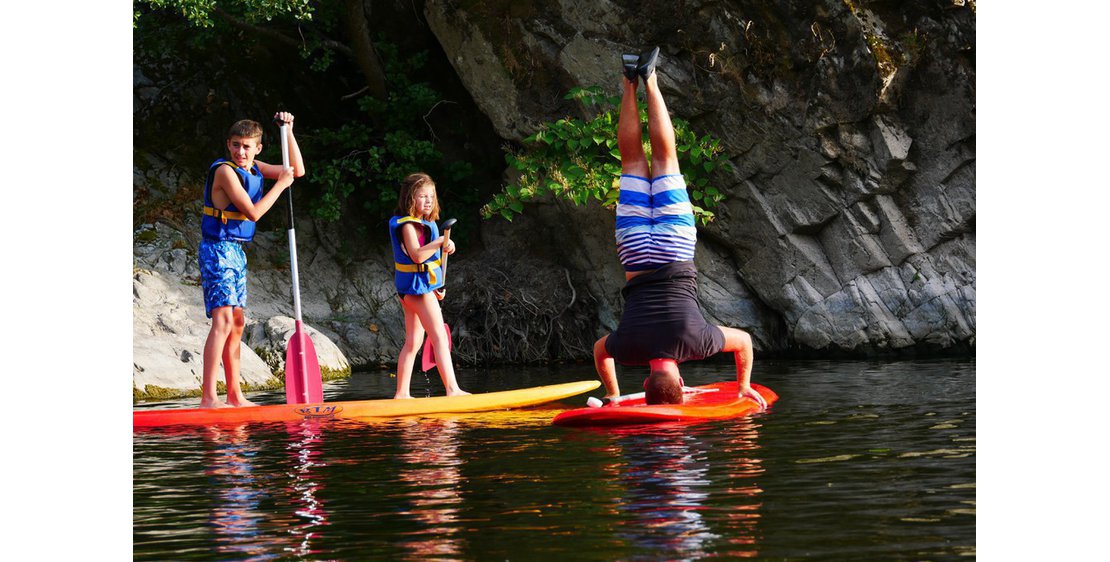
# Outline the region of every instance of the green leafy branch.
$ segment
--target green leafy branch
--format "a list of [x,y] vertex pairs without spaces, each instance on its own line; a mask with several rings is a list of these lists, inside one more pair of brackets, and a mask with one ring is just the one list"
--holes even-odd
[[[524,210],[524,203],[549,194],[583,206],[592,199],[609,208],[615,208],[619,195],[619,177],[621,173],[621,160],[617,142],[618,98],[603,95],[600,87],[572,88],[564,99],[577,100],[585,106],[598,108],[597,114],[590,120],[567,118],[543,124],[538,132],[524,140],[525,146],[522,150],[506,150],[505,160],[519,175],[515,183],[508,184],[480,209],[482,216],[487,219],[496,215],[510,221]],[[707,134],[699,137],[685,120],[674,118],[673,123],[680,166],[690,189],[695,218],[704,225],[715,217],[711,210],[725,198],[710,182],[710,174],[722,165],[730,165],[722,152],[719,139]],[[640,123],[646,122],[646,103],[638,103]],[[645,152],[650,160],[650,144],[645,136],[643,140]]]
[[[308,0],[237,0],[233,2],[224,2],[225,6],[243,14],[249,22],[269,21],[276,17],[290,16],[297,20],[310,21],[313,15],[313,8]],[[213,28],[212,14],[219,10],[215,0],[134,0],[133,5],[142,3],[156,9],[177,11],[193,25],[202,28]],[[134,7],[133,26],[137,27],[141,12]]]

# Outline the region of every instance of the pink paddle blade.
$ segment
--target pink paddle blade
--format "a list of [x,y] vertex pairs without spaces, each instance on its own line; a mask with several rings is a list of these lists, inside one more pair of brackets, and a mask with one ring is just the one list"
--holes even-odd
[[298,321],[296,325],[296,330],[287,343],[287,349],[285,365],[285,382],[287,403],[294,404],[323,402],[322,389],[322,377],[317,355],[311,339],[303,329],[302,323]]
[[[433,346],[429,337],[426,337],[422,352],[422,362],[421,369],[424,371],[428,371],[436,366],[436,358],[435,358]],[[444,322],[444,327],[448,337],[449,345],[449,349],[453,350],[453,340],[449,325]]]

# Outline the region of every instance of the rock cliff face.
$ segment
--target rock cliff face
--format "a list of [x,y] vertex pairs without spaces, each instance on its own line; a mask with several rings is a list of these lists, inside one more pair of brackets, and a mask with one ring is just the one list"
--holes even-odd
[[[717,179],[729,196],[715,221],[700,231],[699,263],[704,310],[719,322],[751,329],[764,348],[822,352],[967,351],[975,345],[975,125],[974,10],[962,2],[868,2],[865,9],[840,0],[810,2],[696,1],[658,3],[565,0],[553,3],[474,3],[432,0],[425,4],[426,18],[465,85],[503,138],[519,140],[535,131],[539,123],[580,111],[560,97],[573,86],[603,85],[619,92],[618,55],[652,45],[661,45],[660,82],[672,113],[721,138],[735,168]],[[589,258],[568,257],[556,263],[579,262],[578,270],[620,279],[612,267],[592,268],[586,263],[613,262],[611,245],[564,239],[562,246],[590,254]],[[615,284],[603,280],[596,295],[602,311],[619,311]],[[549,216],[553,221],[529,224],[522,230],[563,230],[567,215],[587,212],[573,209]],[[611,222],[600,219],[580,235],[598,241],[611,239]]]
[[[661,45],[660,82],[671,112],[721,139],[734,169],[720,169],[713,179],[727,196],[712,224],[699,228],[698,262],[703,310],[710,321],[749,330],[759,351],[814,355],[906,353],[970,353],[975,341],[975,7],[959,0],[930,2],[762,1],[683,1],[659,3],[608,0],[541,2],[476,2],[429,0],[422,5],[427,24],[461,81],[500,138],[517,143],[548,121],[583,111],[562,97],[571,87],[597,85],[619,92],[619,53]],[[617,325],[623,276],[615,255],[612,210],[541,200],[512,222],[484,221],[451,262],[445,315],[454,329],[457,357],[466,363],[588,359],[593,340]],[[352,366],[392,364],[403,338],[402,315],[393,293],[389,252],[384,234],[368,255],[337,258],[339,231],[297,219],[304,314],[323,364],[340,372]],[[199,388],[200,358],[207,327],[197,283],[195,226],[157,220],[139,227],[135,237],[135,387]],[[250,320],[243,355],[244,381],[262,386],[279,371],[291,312],[285,232],[263,221],[263,231],[250,251]],[[135,198],[157,195],[198,214],[195,199],[175,196],[175,190],[197,190],[196,177],[183,178],[171,154],[152,155],[136,147]],[[147,106],[143,93],[165,89],[136,65],[136,108]]]

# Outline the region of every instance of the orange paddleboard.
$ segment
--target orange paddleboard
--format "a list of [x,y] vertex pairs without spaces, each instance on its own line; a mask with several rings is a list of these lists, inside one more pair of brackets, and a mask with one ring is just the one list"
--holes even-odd
[[[677,421],[695,421],[738,417],[760,411],[760,405],[750,398],[738,398],[737,382],[731,381],[695,387],[696,391],[685,395],[685,403],[680,405],[646,405],[644,398],[630,399],[596,408],[581,408],[562,412],[553,419],[553,424],[561,426],[597,426],[654,423]],[[752,383],[751,387],[761,394],[769,406],[778,399],[778,395],[766,387]]]

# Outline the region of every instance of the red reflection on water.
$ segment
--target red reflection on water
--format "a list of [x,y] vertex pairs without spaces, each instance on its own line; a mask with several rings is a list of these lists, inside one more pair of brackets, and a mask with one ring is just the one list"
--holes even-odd
[[460,530],[458,509],[463,500],[461,485],[462,479],[458,449],[459,424],[452,419],[406,420],[400,433],[403,449],[400,458],[408,464],[398,476],[409,487],[405,494],[411,507],[399,513],[423,524],[423,528],[402,539],[398,544],[406,549],[412,559],[422,560],[431,557],[458,556],[462,553],[462,539],[457,536]]

